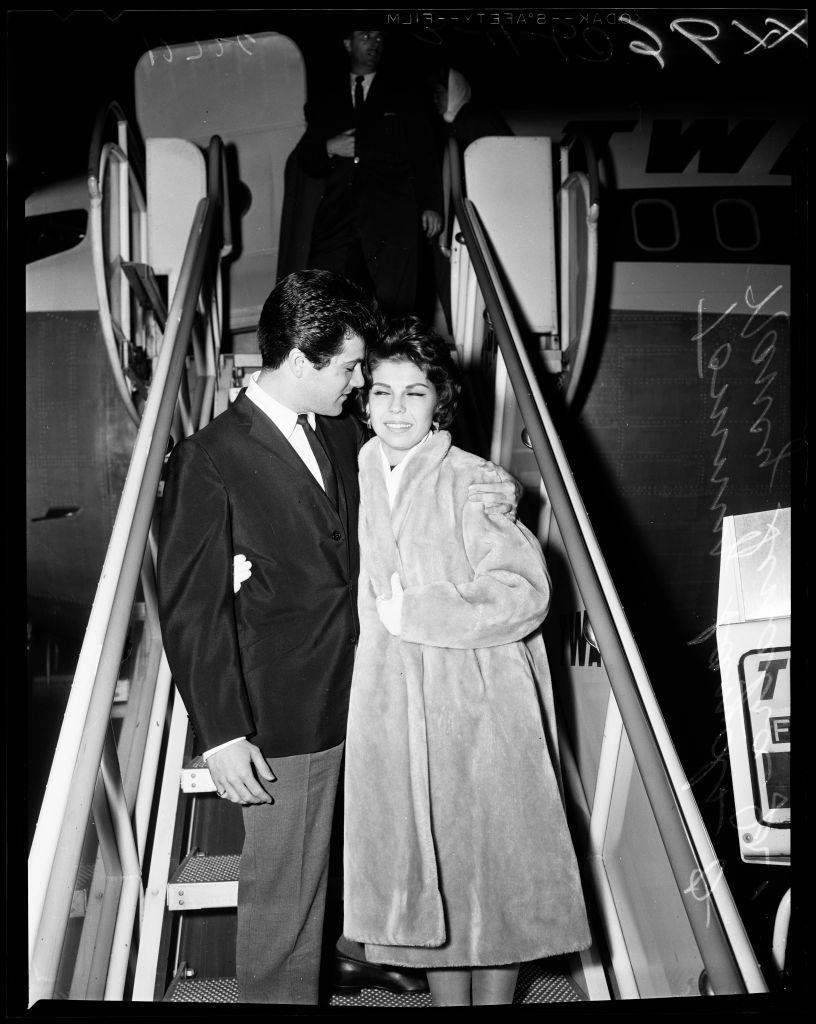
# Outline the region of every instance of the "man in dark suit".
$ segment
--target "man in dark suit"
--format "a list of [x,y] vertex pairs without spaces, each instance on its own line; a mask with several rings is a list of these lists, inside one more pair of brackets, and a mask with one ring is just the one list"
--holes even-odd
[[307,265],[340,272],[372,291],[385,314],[415,314],[419,266],[421,233],[432,239],[442,227],[441,173],[434,147],[433,131],[418,92],[380,66],[384,43],[381,30],[349,30],[343,42],[349,58],[349,73],[310,100],[306,105],[307,130],[299,147],[301,171],[325,183],[314,219]]
[[[245,840],[240,867],[236,961],[241,1002],[316,1003],[331,824],[342,754],[352,667],[357,634],[357,455],[364,433],[353,417],[341,414],[346,396],[362,382],[360,367],[366,343],[374,340],[375,322],[363,293],[344,279],[325,272],[301,272],[283,280],[265,302],[257,331],[264,368],[223,415],[173,449],[164,489],[158,577],[161,620],[167,658],[220,796],[243,805]],[[233,558],[242,554],[252,565],[252,580],[233,594]]]
[[[376,321],[362,291],[344,278],[326,271],[300,271],[280,281],[263,306],[257,336],[264,366],[227,411],[173,449],[164,488],[158,570],[160,616],[167,659],[220,796],[243,806],[245,840],[240,864],[236,961],[240,1001],[316,1004],[332,819],[341,762],[358,625],[356,598],[359,563],[357,453],[365,437],[360,423],[342,411],[345,398],[363,382],[360,367],[367,343],[375,339]],[[404,991],[424,986],[424,980],[357,960],[350,945],[340,963],[344,985],[385,984]],[[233,559],[242,555],[252,565],[251,578],[233,593]],[[512,508],[514,485],[485,498]]]

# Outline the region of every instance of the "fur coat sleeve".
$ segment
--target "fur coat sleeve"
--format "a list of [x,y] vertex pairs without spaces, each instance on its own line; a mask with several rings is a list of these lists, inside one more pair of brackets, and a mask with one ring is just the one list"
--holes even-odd
[[[404,592],[400,635],[404,641],[433,646],[468,649],[506,644],[522,639],[538,627],[546,615],[549,603],[550,583],[540,546],[522,524],[511,522],[505,515],[487,514],[480,503],[471,502],[465,505],[462,515],[462,543],[473,574],[470,580],[455,583],[445,579],[409,587]],[[443,570],[442,560],[429,552],[430,564],[426,563],[426,574],[432,577]]]

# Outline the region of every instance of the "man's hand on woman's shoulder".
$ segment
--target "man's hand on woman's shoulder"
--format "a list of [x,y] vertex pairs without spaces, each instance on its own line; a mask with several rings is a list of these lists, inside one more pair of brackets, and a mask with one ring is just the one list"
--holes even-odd
[[486,459],[479,468],[491,470],[498,475],[499,480],[471,484],[469,488],[468,501],[482,503],[486,514],[504,514],[515,523],[519,501],[523,493],[523,488],[521,483],[503,469],[490,461]]

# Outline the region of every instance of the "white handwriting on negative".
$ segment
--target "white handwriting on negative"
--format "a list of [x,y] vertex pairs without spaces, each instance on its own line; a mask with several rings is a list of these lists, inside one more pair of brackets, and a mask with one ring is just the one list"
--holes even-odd
[[[718,375],[726,366],[731,356],[732,348],[729,342],[723,342],[715,351],[706,365],[712,372],[709,394],[714,401],[709,417],[715,423],[711,436],[720,438],[718,448],[714,458],[714,470],[709,481],[718,488],[709,509],[717,513],[717,519],[712,532],[720,536],[723,517],[726,512],[726,503],[722,500],[729,482],[729,476],[721,475],[726,463],[725,447],[728,436],[728,429],[724,424],[728,408],[723,401],[728,389],[728,384],[724,383],[717,391]],[[703,312],[703,299],[698,302],[698,331],[691,339],[697,343],[698,374],[702,380],[704,375],[703,362],[703,338],[726,318],[736,306],[736,302],[732,303],[724,313],[705,329],[702,324]],[[713,556],[719,553],[721,542],[719,538],[710,552]]]
[[787,318],[787,313],[780,311],[763,315],[761,320],[751,329],[755,319],[765,305],[781,289],[781,284],[759,302],[755,302],[752,287],[747,288],[745,300],[751,311],[751,315],[740,336],[746,339],[761,334],[752,354],[752,363],[760,369],[754,382],[761,387],[753,402],[753,406],[760,406],[760,414],[750,428],[751,433],[761,435],[757,456],[761,459],[760,468],[772,468],[769,486],[771,491],[781,460],[790,457],[791,445],[788,441],[775,455],[769,445],[772,429],[772,425],[769,414],[773,404],[773,396],[769,391],[777,377],[777,370],[769,371],[776,352],[777,331],[769,328],[776,317]]
[[[761,470],[771,468],[769,490],[772,489],[780,463],[791,455],[791,443],[787,442],[775,452],[770,444],[773,427],[770,414],[774,399],[771,389],[778,375],[776,370],[770,370],[776,351],[777,331],[770,326],[779,317],[787,319],[788,313],[781,311],[763,314],[762,310],[781,289],[780,284],[759,301],[755,300],[752,286],[747,287],[744,300],[751,313],[739,337],[746,340],[760,335],[751,356],[751,361],[759,370],[754,382],[760,388],[752,404],[761,410],[749,429],[751,434],[760,435],[760,444],[756,452]],[[727,460],[726,447],[729,431],[726,421],[728,410],[725,400],[729,385],[719,378],[732,356],[732,344],[726,341],[719,345],[704,366],[703,339],[722,322],[739,304],[734,302],[708,326],[703,327],[703,300],[698,301],[698,329],[692,340],[697,343],[697,375],[703,380],[707,368],[711,373],[709,396],[713,402],[708,418],[714,422],[711,437],[718,439],[710,481],[716,489],[710,508],[718,516],[711,532],[719,537],[727,506],[724,498],[731,478],[724,472]],[[721,542],[719,538],[710,551],[713,556],[719,554]]]

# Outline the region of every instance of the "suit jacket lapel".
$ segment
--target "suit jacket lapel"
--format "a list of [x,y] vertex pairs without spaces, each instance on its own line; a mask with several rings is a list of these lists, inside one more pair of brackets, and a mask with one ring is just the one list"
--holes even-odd
[[248,432],[250,436],[275,458],[281,461],[298,480],[314,488],[321,496],[327,510],[333,514],[336,514],[331,502],[308,468],[278,427],[242,392],[230,408]]
[[382,72],[378,72],[374,77],[369,88],[363,107],[363,111],[370,114],[382,106],[383,81]]
[[[331,430],[328,430],[322,417],[316,416],[316,433],[324,448],[329,459],[333,466],[338,484],[339,507],[338,512],[344,524],[349,521],[349,493],[348,482],[343,471],[343,461],[336,447]],[[331,502],[327,499],[327,503],[331,506]],[[353,471],[356,473],[356,464]]]
[[329,98],[328,109],[333,112],[331,116],[335,121],[331,126],[332,131],[339,125],[345,126],[339,130],[345,130],[354,125],[355,117],[351,79],[347,73],[343,79],[344,90],[335,94],[333,98]]

